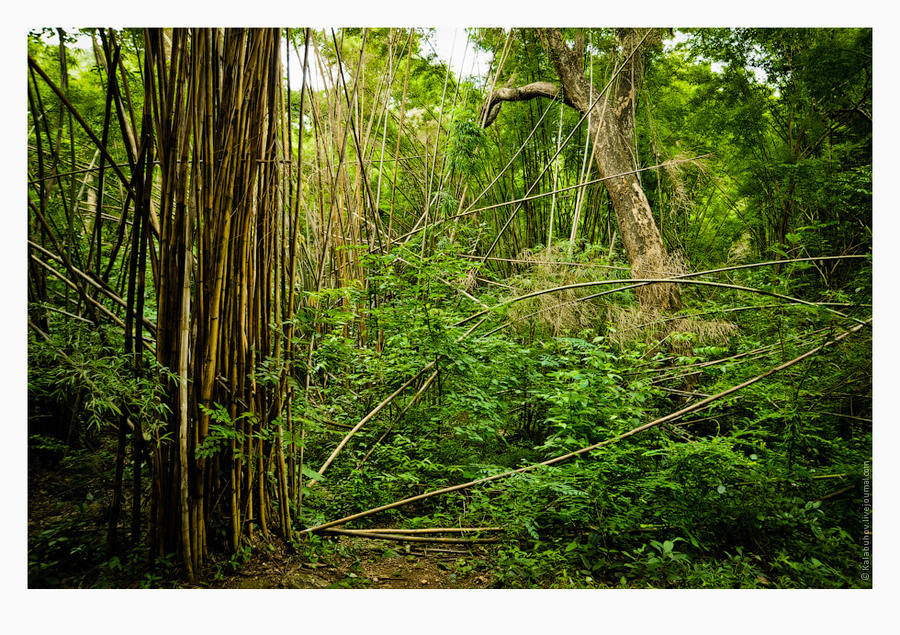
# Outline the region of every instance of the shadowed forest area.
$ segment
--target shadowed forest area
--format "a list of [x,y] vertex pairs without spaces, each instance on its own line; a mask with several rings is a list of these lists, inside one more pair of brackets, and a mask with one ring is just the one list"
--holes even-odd
[[52,28],[28,33],[27,86],[28,588],[872,589],[872,222],[873,70],[871,28],[474,28],[456,31],[487,69],[472,75],[470,60],[440,57],[434,29]]

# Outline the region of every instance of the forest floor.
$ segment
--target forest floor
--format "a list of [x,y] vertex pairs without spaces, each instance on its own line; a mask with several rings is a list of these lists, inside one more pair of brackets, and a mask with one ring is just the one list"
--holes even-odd
[[244,565],[239,572],[224,577],[205,586],[209,588],[298,589],[338,588],[401,589],[454,589],[489,588],[492,580],[490,573],[472,570],[469,551],[407,548],[394,548],[380,540],[342,536],[336,538],[333,555],[324,561],[311,562],[307,559],[279,554],[260,555]]
[[[178,570],[172,565],[149,569],[136,563],[147,559],[121,555],[115,561],[106,555],[105,546],[113,484],[115,456],[107,443],[97,451],[70,453],[62,465],[30,460],[28,490],[28,568],[29,588],[208,588],[247,589],[310,588],[441,589],[489,588],[494,580],[484,559],[488,554],[484,547],[461,548],[456,545],[438,548],[357,537],[337,536],[321,538],[317,548],[291,553],[277,536],[257,544],[242,558],[208,564],[197,584],[186,584],[179,579]],[[130,523],[130,482],[125,482],[119,525],[119,543],[127,541]]]

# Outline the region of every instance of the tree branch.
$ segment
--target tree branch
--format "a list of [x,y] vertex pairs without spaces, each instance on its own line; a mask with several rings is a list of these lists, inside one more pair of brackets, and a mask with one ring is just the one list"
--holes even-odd
[[[485,121],[484,128],[490,127],[498,115],[503,101],[524,101],[539,98],[557,99],[560,91],[558,86],[550,82],[539,81],[520,87],[502,87],[494,89],[486,100],[481,112],[481,117],[484,118],[485,111],[487,111],[487,117]],[[563,98],[569,106],[573,105]]]

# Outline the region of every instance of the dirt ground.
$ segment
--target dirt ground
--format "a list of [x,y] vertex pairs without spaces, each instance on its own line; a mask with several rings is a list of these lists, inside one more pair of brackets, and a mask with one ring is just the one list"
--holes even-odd
[[312,562],[295,559],[262,558],[248,564],[239,572],[210,585],[211,588],[300,589],[335,588],[380,589],[479,589],[490,588],[492,581],[490,572],[481,570],[479,554],[473,550],[454,548],[425,548],[399,545],[380,540],[342,536],[337,539],[336,556],[326,563]]

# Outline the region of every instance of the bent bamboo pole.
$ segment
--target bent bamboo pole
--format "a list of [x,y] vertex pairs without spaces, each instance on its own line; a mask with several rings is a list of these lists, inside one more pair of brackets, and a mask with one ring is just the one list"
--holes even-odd
[[[465,339],[486,319],[486,315],[497,308],[523,300],[558,291],[569,289],[618,284],[625,284],[612,290],[602,292],[578,299],[585,300],[649,284],[669,282],[717,287],[750,292],[773,297],[790,302],[810,306],[819,306],[827,311],[856,322],[861,327],[872,320],[862,321],[820,304],[764,290],[703,280],[689,280],[688,278],[731,270],[764,266],[775,262],[756,263],[687,274],[663,279],[647,279],[605,280],[571,284],[537,291],[516,297],[475,313],[453,325],[460,326],[478,317],[483,318],[458,339]],[[433,361],[420,370],[417,374],[382,402],[350,431],[319,470],[320,474],[328,467],[340,451],[357,431],[385,406],[390,403],[408,386],[434,365]],[[849,255],[824,257],[818,259],[860,258],[866,256]],[[795,259],[796,262],[815,260],[812,258]],[[504,325],[491,331],[487,335],[502,329]],[[312,485],[317,481],[313,480],[308,485]]]
[[410,529],[392,528],[388,529],[384,528],[363,529],[355,530],[354,531],[361,534],[379,533],[410,534],[441,533],[489,532],[504,532],[507,528],[499,527],[474,527],[470,528],[456,527],[439,527],[435,528],[428,528]]
[[364,464],[372,453],[393,429],[395,425],[399,422],[408,410],[432,384],[439,374],[439,369],[433,372],[423,383],[419,390],[410,400],[394,421],[374,444],[370,448],[366,454],[359,462],[356,467],[357,470]]
[[[556,188],[540,193],[489,205],[477,208],[470,208],[465,211],[445,219],[440,222],[450,222],[466,216],[507,206],[539,199],[557,194],[579,189],[592,185],[634,174],[650,171],[677,164],[694,162],[712,156],[712,152],[687,159],[670,160],[655,165],[585,181],[573,185]],[[416,233],[414,229],[410,234]]]
[[[420,377],[428,370],[434,366],[435,362],[433,361],[420,369],[418,373],[406,382],[388,397],[381,402],[351,429],[334,450],[322,466],[318,470],[319,474],[323,473],[332,462],[354,434],[366,423],[372,419],[380,411]],[[313,479],[307,485],[312,486],[317,480]]]
[[[769,291],[754,288],[702,280],[690,280],[690,278],[729,270],[770,265],[776,263],[772,261],[693,273],[684,274],[667,278],[651,279],[619,279],[592,281],[570,284],[536,291],[509,299],[492,307],[473,314],[452,326],[459,326],[471,320],[486,314],[498,308],[523,300],[558,291],[596,286],[619,284],[624,285],[613,290],[598,293],[578,299],[578,301],[596,298],[607,294],[639,287],[650,284],[667,283],[694,284],[704,286],[710,286],[748,292],[773,297],[793,303],[814,307],[820,307],[829,312],[854,321],[859,324],[863,322],[828,307],[821,303],[816,303]],[[867,257],[863,255],[824,257],[818,259],[850,258]],[[799,261],[816,259],[797,259]]]
[[[415,376],[410,379],[384,400],[370,412],[351,429],[317,472],[322,474],[349,440],[363,425],[369,421],[388,404],[389,404],[409,386],[413,383],[436,364],[438,359],[430,362],[420,369]],[[473,326],[464,334],[458,338],[458,342],[462,340],[472,333],[485,320],[481,320]],[[313,479],[307,485],[312,486],[317,480]],[[414,398],[418,398],[418,393]]]
[[818,347],[812,349],[793,359],[748,380],[658,419],[642,425],[612,438],[549,460],[514,470],[411,497],[316,526],[302,530],[301,535],[320,531],[381,512],[435,496],[465,489],[478,485],[539,468],[556,464],[617,442],[659,425],[670,422],[741,390],[767,377],[790,367],[812,356],[842,340],[849,335],[858,331],[872,322],[872,317],[863,323],[855,326]]
[[89,126],[59,87],[55,84],[32,57],[28,56],[27,60],[30,67],[38,73],[69,111],[85,132],[91,139],[95,146],[104,156],[121,181],[128,192],[134,195],[134,191],[129,180],[120,169],[118,165],[112,157],[106,147]]
[[[625,279],[584,282],[541,290],[513,298],[491,308],[496,308],[519,301],[558,291],[574,288],[609,285],[620,283],[624,285],[615,289],[577,298],[519,317],[518,320],[524,320],[546,311],[570,304],[593,299],[606,295],[658,282],[668,282],[716,286],[736,290],[745,291],[778,298],[790,302],[815,307],[822,307],[827,311],[862,324],[862,321],[830,308],[830,306],[854,306],[846,303],[827,303],[811,302],[759,289],[706,281],[692,281],[688,278],[734,270],[810,261],[867,258],[866,254],[859,255],[824,256],[817,258],[802,258],[780,261],[771,261],[734,266],[685,274],[665,279]],[[492,335],[513,323],[510,321],[486,333],[483,337]],[[674,319],[694,317],[698,314],[684,314],[657,321],[659,323]],[[487,311],[481,311],[455,324],[457,326]],[[749,308],[765,308],[763,307],[745,307]]]
[[[79,279],[89,284],[123,308],[127,309],[127,303],[110,288],[90,275],[69,264],[61,257],[46,249],[29,239],[27,242],[28,246],[39,251],[48,257],[62,264],[79,277]],[[157,325],[145,316],[139,316],[133,313],[132,316],[141,319],[143,327],[146,328],[155,336],[157,329]],[[36,257],[32,256],[37,262],[48,268],[55,273],[54,269]],[[78,287],[72,282],[65,279],[71,287],[77,291]],[[94,302],[103,310],[104,306]],[[89,295],[88,300],[94,300]],[[107,315],[113,315],[107,311]]]

